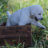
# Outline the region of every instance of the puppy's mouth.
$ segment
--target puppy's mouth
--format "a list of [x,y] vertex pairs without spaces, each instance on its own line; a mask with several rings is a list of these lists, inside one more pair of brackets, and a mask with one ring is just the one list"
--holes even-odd
[[35,20],[38,21],[37,17],[35,17]]

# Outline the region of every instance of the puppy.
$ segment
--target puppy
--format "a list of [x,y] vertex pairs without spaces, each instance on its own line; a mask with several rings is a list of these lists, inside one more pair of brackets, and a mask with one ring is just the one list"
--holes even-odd
[[21,8],[23,9],[18,10],[12,14],[10,14],[7,10],[8,17],[7,21],[6,26],[13,26],[18,24],[19,25],[25,25],[29,23],[30,23],[39,27],[45,29],[45,25],[44,27],[39,21],[38,23],[38,20],[42,20],[43,18],[43,10],[41,6],[39,5],[33,5],[25,8]]

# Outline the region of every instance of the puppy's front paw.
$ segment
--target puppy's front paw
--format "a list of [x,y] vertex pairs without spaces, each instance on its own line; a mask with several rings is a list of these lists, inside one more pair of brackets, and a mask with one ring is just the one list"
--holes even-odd
[[43,29],[47,29],[46,28],[45,26],[43,26],[39,28]]

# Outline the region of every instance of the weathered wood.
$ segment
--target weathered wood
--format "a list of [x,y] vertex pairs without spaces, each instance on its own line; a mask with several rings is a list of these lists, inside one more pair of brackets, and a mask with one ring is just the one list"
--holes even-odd
[[21,43],[25,42],[26,47],[27,46],[31,45],[31,25],[26,25],[24,26],[12,26],[10,27],[0,26],[0,41],[3,40],[16,40],[16,42],[21,42]]

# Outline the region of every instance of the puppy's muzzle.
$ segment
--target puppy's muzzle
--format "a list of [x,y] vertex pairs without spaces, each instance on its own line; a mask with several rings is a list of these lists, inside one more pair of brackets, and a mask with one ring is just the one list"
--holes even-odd
[[35,17],[35,20],[38,21],[37,17]]
[[35,19],[36,21],[41,20],[43,20],[43,18],[38,19],[36,16]]

